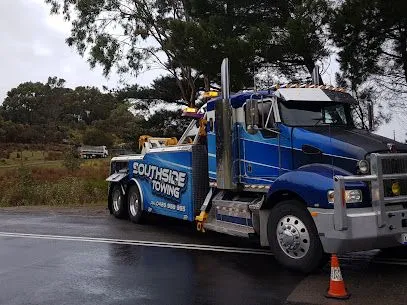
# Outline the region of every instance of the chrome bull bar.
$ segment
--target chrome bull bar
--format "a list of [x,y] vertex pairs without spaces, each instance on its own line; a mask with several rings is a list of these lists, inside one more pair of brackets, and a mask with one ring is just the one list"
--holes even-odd
[[371,175],[357,176],[334,176],[334,228],[338,231],[343,231],[348,229],[348,225],[347,210],[345,198],[345,182],[371,182],[371,188],[372,208],[376,215],[377,223],[377,227],[381,228],[385,226],[387,217],[386,210],[386,203],[407,203],[407,196],[385,197],[383,184],[384,180],[401,179],[407,179],[407,171],[402,173],[384,174],[383,171],[382,161],[390,159],[396,160],[407,159],[407,153],[394,153],[384,154],[372,153],[370,162],[371,170]]

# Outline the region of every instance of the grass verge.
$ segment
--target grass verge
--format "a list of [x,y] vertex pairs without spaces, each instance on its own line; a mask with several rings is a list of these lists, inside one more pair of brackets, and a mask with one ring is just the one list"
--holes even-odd
[[47,166],[38,166],[30,167],[22,165],[17,168],[7,169],[0,170],[0,206],[4,207],[45,205],[50,206],[70,206],[74,207],[78,206],[101,205],[106,203],[107,197],[107,183],[104,179],[108,176],[109,165],[107,160],[91,160],[82,164],[79,170],[72,172],[60,166],[51,167]]

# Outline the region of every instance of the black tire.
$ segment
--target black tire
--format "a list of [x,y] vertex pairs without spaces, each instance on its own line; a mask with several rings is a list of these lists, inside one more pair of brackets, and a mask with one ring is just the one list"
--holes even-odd
[[[324,254],[321,242],[314,222],[309,212],[302,203],[296,200],[287,200],[277,204],[272,210],[268,220],[268,238],[270,247],[274,254],[277,261],[281,264],[291,269],[297,270],[305,273],[309,273],[315,271],[325,262],[326,258]],[[279,229],[279,235],[276,234]]]
[[113,185],[110,193],[111,209],[111,213],[117,218],[125,218],[127,215],[127,206],[125,196],[122,192],[122,189],[120,185],[116,184],[114,185]]
[[130,220],[134,223],[140,223],[141,221],[142,215],[143,213],[141,203],[141,197],[140,192],[137,185],[131,185],[128,191],[127,198],[128,213]]

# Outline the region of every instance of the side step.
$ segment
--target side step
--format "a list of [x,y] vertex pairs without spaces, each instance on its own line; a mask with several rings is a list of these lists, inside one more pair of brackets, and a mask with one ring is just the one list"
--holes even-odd
[[208,218],[203,225],[205,229],[230,235],[248,238],[250,234],[255,234],[256,232],[253,225],[253,207],[257,205],[261,199],[257,198],[236,198],[236,200],[230,199],[226,200],[222,199],[224,194],[223,192],[219,192],[212,200],[212,207],[209,213]]
[[215,219],[214,220],[205,222],[204,224],[204,228],[208,230],[226,234],[234,236],[236,236],[248,238],[250,234],[254,234],[255,232],[253,228],[251,227],[241,225],[229,222],[224,221],[220,221]]

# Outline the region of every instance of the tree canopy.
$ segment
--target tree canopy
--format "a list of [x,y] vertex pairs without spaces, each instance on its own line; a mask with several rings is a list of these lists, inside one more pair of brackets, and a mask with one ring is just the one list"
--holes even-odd
[[[231,85],[233,91],[252,87],[256,72],[266,67],[272,75],[284,76],[288,80],[308,80],[315,63],[327,62],[332,54],[336,54],[340,65],[336,80],[337,84],[347,88],[356,99],[355,116],[361,127],[366,126],[367,104],[371,100],[376,108],[376,127],[390,119],[385,107],[404,102],[407,91],[407,17],[404,12],[407,7],[403,0],[394,0],[390,6],[386,0],[288,0],[284,1],[244,0],[43,0],[50,5],[51,14],[61,14],[72,24],[72,30],[66,42],[86,58],[91,66],[102,65],[105,76],[111,73],[137,74],[144,70],[159,67],[164,68],[168,73],[157,78],[148,88],[133,84],[106,92],[90,87],[65,88],[65,80],[52,76],[45,82],[26,82],[10,90],[0,110],[0,139],[12,138],[20,141],[47,140],[58,141],[69,139],[76,142],[95,136],[95,130],[103,132],[112,142],[133,141],[141,134],[177,136],[185,123],[170,106],[148,113],[160,103],[195,106],[198,91],[219,85],[219,67],[224,56],[231,60]],[[385,99],[382,90],[387,90]],[[140,112],[130,113],[135,108]]]
[[[180,137],[190,120],[181,117],[180,112],[175,108],[171,109],[158,107],[155,112],[148,111],[150,106],[167,105],[176,85],[171,77],[161,77],[156,80],[151,87],[131,86],[109,92],[102,92],[98,89],[93,87],[86,87],[66,88],[64,80],[56,77],[51,77],[45,82],[26,82],[10,90],[0,108],[0,141],[5,142],[24,143],[55,144],[66,143],[76,145],[105,145],[110,147],[125,143],[136,149],[139,136],[145,134],[159,136]],[[140,112],[131,112],[132,108]],[[147,110],[149,115],[144,115]],[[170,98],[166,102],[165,97]]]
[[0,129],[7,130],[6,135],[7,141],[28,143],[37,142],[41,143],[60,142],[69,138],[70,130],[91,128],[96,122],[107,120],[111,112],[116,108],[119,103],[116,98],[112,94],[102,93],[99,89],[91,87],[78,87],[74,89],[64,87],[65,80],[55,77],[49,77],[46,83],[36,82],[29,82],[23,83],[9,91],[3,103],[0,107],[0,114],[3,119],[0,122]]
[[229,57],[232,63],[232,88],[236,90],[252,86],[255,70],[264,65],[270,65],[284,73],[291,74],[295,70],[312,71],[315,61],[322,60],[330,54],[326,45],[327,37],[326,27],[328,20],[328,0],[248,1],[214,0],[84,0],[44,0],[51,5],[51,13],[61,14],[72,23],[72,32],[66,43],[77,48],[80,54],[87,56],[92,67],[99,63],[107,75],[115,65],[120,73],[132,72],[136,74],[142,70],[158,64],[169,72],[179,88],[177,100],[183,100],[193,106],[197,90],[201,87],[208,89],[211,83],[219,83],[219,67],[223,57]]
[[383,0],[345,0],[332,11],[331,34],[333,41],[340,50],[338,54],[342,72],[352,78],[355,84],[360,84],[373,75],[383,87],[400,92],[407,92],[407,17],[406,13],[407,7],[407,2],[402,0],[387,1]]

